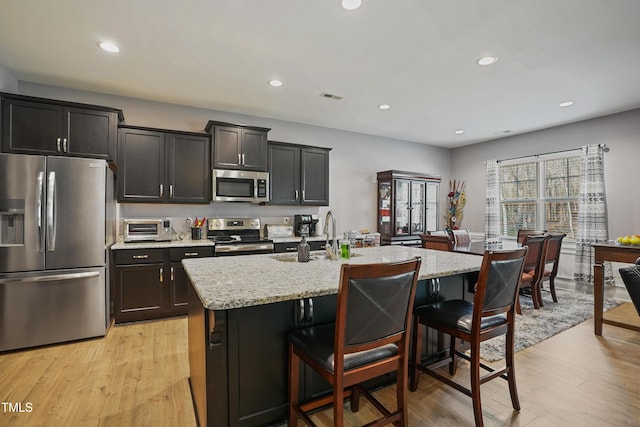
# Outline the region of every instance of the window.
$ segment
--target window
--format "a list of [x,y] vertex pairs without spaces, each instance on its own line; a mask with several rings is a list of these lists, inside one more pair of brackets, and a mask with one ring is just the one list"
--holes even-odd
[[577,221],[578,201],[582,161],[579,155],[564,153],[564,157],[551,157],[531,159],[523,159],[500,165],[501,228],[503,236],[516,237],[518,229],[542,229],[552,232],[561,232],[567,234],[567,239],[574,240]]

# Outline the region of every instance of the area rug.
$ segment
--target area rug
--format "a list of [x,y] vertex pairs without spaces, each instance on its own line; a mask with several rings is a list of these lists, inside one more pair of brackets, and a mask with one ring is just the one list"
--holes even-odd
[[[543,298],[544,306],[539,309],[534,309],[531,299],[526,297],[520,297],[523,315],[517,315],[515,327],[515,351],[517,352],[542,341],[574,326],[592,317],[594,313],[593,295],[581,293],[569,290],[555,289],[559,303],[553,302],[548,291],[543,291]],[[504,358],[504,336],[500,336],[481,343],[481,358],[490,362],[497,361]],[[605,299],[604,311],[617,307],[621,302],[610,299]]]

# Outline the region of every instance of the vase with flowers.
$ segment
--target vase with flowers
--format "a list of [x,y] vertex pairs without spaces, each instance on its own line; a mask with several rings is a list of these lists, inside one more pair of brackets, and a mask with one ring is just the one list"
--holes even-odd
[[445,230],[449,232],[459,229],[462,222],[465,203],[466,205],[465,185],[464,181],[453,180],[449,182],[449,192],[447,196],[447,204],[445,218]]

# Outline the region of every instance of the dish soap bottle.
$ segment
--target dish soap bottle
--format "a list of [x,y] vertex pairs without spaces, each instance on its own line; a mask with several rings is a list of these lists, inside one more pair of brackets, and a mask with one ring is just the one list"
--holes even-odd
[[303,236],[298,246],[297,247],[297,258],[298,262],[309,262],[310,258],[310,247],[308,243],[306,241],[305,237]]

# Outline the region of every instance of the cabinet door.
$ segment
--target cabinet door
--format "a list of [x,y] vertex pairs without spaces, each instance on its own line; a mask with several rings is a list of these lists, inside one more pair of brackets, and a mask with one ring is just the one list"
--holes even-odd
[[170,314],[186,314],[188,301],[187,296],[189,281],[188,277],[181,263],[174,262],[170,264],[170,268],[169,299],[167,305],[167,309]]
[[418,181],[411,181],[410,215],[411,219],[410,224],[410,233],[414,235],[426,232],[425,231],[425,221],[426,205],[425,201],[426,193],[426,183]]
[[434,231],[439,229],[438,224],[438,202],[439,184],[433,183],[427,183],[426,186],[426,230]]
[[233,127],[223,127],[219,126],[214,129],[213,150],[213,162],[214,168],[221,169],[241,169],[241,129]]
[[288,334],[294,329],[294,300],[233,310],[228,311],[228,364],[229,426],[248,426],[271,425],[285,418],[288,411]]
[[63,120],[62,107],[50,104],[10,99],[3,99],[2,106],[3,151],[7,152],[29,154],[57,154],[62,152]]
[[302,195],[301,204],[323,206],[329,205],[329,151],[320,149],[301,149],[301,165]]
[[410,184],[412,183],[408,180],[403,180],[399,179],[395,181],[395,200],[396,204],[395,211],[395,236],[409,235],[410,226]]
[[241,163],[242,169],[250,170],[265,171],[267,170],[267,139],[266,132],[249,129],[242,129],[241,150]]
[[115,319],[116,323],[141,320],[162,316],[164,311],[165,293],[164,285],[166,281],[163,262],[154,264],[122,265],[116,267],[116,286],[114,298],[115,306]]
[[165,180],[165,151],[164,134],[159,132],[135,129],[120,128],[119,149],[118,194],[118,202],[162,202],[168,200],[169,189]]
[[177,203],[203,203],[207,204],[211,201],[210,156],[210,145],[209,138],[205,136],[198,136],[171,134],[167,134],[169,152],[168,156],[169,162],[169,201]]
[[115,161],[116,155],[117,131],[117,114],[112,112],[75,108],[64,108],[65,123],[65,127],[64,137],[66,140],[63,145],[64,151],[69,154],[81,157],[99,158],[111,161]]
[[269,144],[268,154],[270,190],[270,204],[285,205],[298,205],[300,201],[300,149],[296,147],[276,144]]

